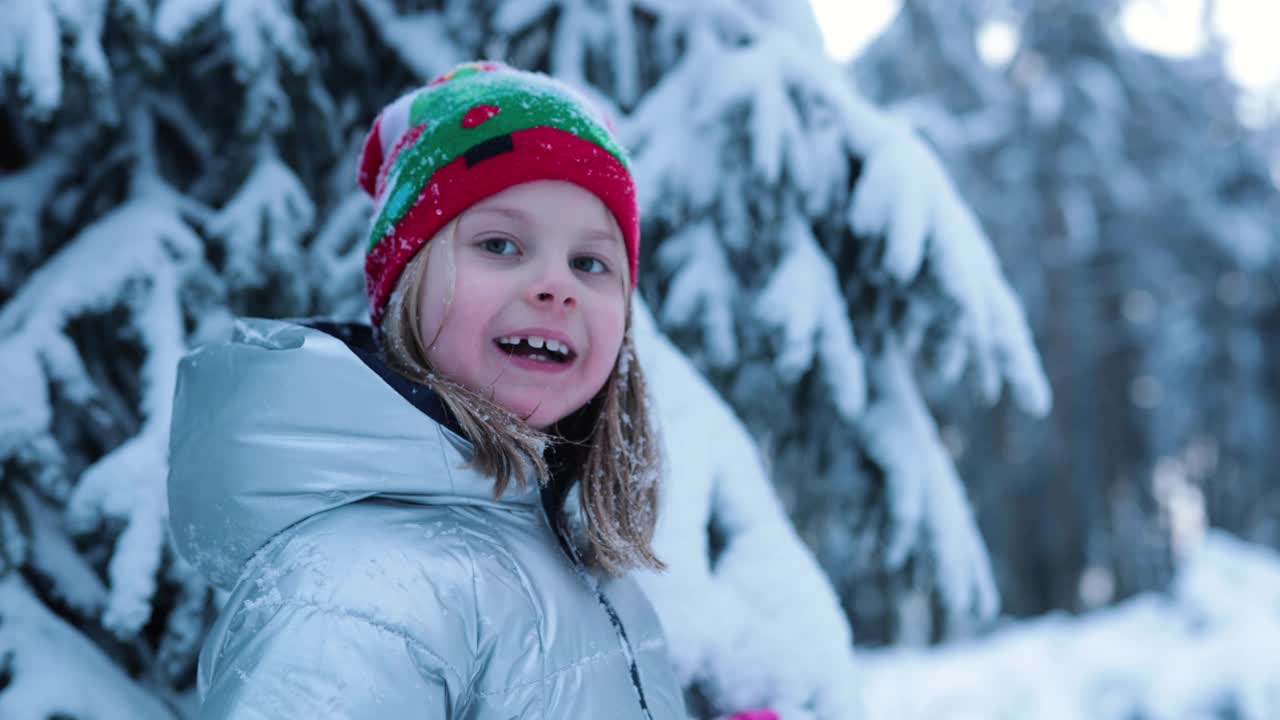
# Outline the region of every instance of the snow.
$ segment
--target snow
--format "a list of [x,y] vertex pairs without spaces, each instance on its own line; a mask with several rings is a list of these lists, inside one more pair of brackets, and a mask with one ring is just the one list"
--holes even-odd
[[609,18],[611,26],[618,29],[618,34],[612,48],[612,61],[615,69],[614,78],[616,89],[615,94],[619,102],[627,106],[635,101],[639,92],[638,62],[635,31],[631,21],[631,10],[632,0],[610,0],[609,5],[610,14]]
[[38,212],[44,207],[55,186],[65,175],[68,170],[66,147],[72,143],[68,133],[55,138],[52,144],[53,150],[45,153],[22,170],[0,177],[0,217],[5,217],[0,226],[0,239],[7,251],[0,255],[0,286],[13,286],[21,269],[21,261],[36,253],[40,247],[42,235]]
[[0,8],[7,20],[0,28],[0,70],[5,75],[17,75],[21,92],[29,97],[33,113],[48,114],[55,110],[61,102],[62,86],[58,19],[49,0],[7,0]]
[[1062,614],[1013,624],[981,640],[932,649],[863,650],[858,659],[869,716],[909,720],[1005,719],[1194,720],[1213,717],[1264,720],[1280,717],[1280,666],[1275,653],[1280,644],[1280,554],[1213,530],[1180,570],[1169,595],[1144,594],[1115,607],[1074,618]]
[[71,28],[75,41],[71,56],[76,67],[95,83],[105,86],[110,80],[111,75],[106,55],[100,41],[102,34],[107,4],[100,0],[53,0],[60,22],[65,26]]
[[222,0],[163,0],[156,8],[153,21],[156,37],[163,42],[172,45],[180,42],[183,38],[195,25],[213,12]]
[[105,87],[110,81],[110,70],[101,42],[106,9],[104,0],[2,0],[0,4],[0,12],[6,19],[0,27],[0,77],[16,76],[19,92],[27,105],[26,110],[36,117],[47,118],[61,106],[64,87],[62,59],[64,40],[69,41],[68,58],[75,69],[93,84]]
[[402,62],[415,73],[422,82],[426,82],[450,68],[469,59],[460,50],[448,31],[448,26],[439,12],[422,12],[414,14],[398,14],[394,4],[385,0],[365,0],[361,4],[382,39],[397,55]]
[[866,385],[862,354],[855,341],[849,318],[844,310],[845,302],[830,260],[822,253],[807,224],[802,221],[799,212],[792,211],[784,216],[782,232],[789,250],[756,300],[755,313],[765,324],[782,329],[782,337],[775,355],[775,366],[784,382],[794,383],[820,358],[828,389],[842,415],[850,422],[856,421],[866,405]]
[[[658,276],[668,283],[656,312],[663,330],[697,348],[692,359],[726,391],[754,428],[764,426],[781,445],[770,449],[772,457],[839,457],[860,445],[886,474],[886,539],[855,558],[849,551],[848,525],[866,517],[810,524],[826,562],[864,562],[872,556],[899,570],[913,557],[924,558],[917,580],[935,589],[954,628],[996,614],[999,604],[989,557],[973,520],[961,481],[916,383],[944,389],[970,381],[982,399],[992,404],[1006,388],[1018,408],[1041,417],[1051,407],[1051,393],[1024,316],[986,237],[929,147],[905,125],[858,96],[833,63],[817,62],[803,32],[777,33],[769,20],[730,3],[710,3],[687,15],[684,52],[622,123],[622,136],[632,151],[644,218],[672,229],[657,253]],[[830,487],[833,501],[852,500],[865,476],[855,460],[832,460],[821,478],[778,478],[783,487]],[[820,379],[821,404],[796,396],[811,373]],[[797,416],[777,414],[775,408],[802,403],[833,408]],[[827,567],[846,582],[852,571]],[[733,617],[732,599],[720,616]]]
[[[309,231],[315,221],[315,208],[306,189],[273,149],[269,147],[264,148],[253,170],[224,208],[217,212],[207,228],[211,235],[220,238],[225,245],[227,253],[225,274],[232,288],[259,287],[264,284],[266,271],[280,271],[300,265],[301,240]],[[303,285],[304,278],[294,278],[294,284]],[[305,293],[300,287],[294,292]]]
[[101,720],[173,720],[174,712],[158,701],[150,690],[142,688],[121,671],[119,667],[80,632],[48,611],[17,574],[11,573],[0,579],[0,608],[4,608],[3,631],[0,635],[0,666],[12,674],[4,692],[0,694],[0,717],[16,719],[56,717],[91,717]]
[[371,214],[372,204],[368,195],[358,189],[343,196],[317,230],[310,249],[312,287],[319,289],[324,298],[324,306],[332,308],[331,316],[342,321],[361,321],[367,316],[368,308],[364,293],[363,274],[349,270],[362,268],[365,255],[365,239]]
[[[857,718],[851,631],[834,592],[812,555],[796,535],[769,480],[753,440],[729,408],[684,357],[658,331],[646,306],[637,298],[634,315],[636,345],[648,382],[663,442],[665,475],[654,547],[669,569],[663,573],[641,572],[637,576],[662,621],[679,678],[685,683],[698,682],[713,702],[724,710],[772,706],[788,719]],[[725,545],[718,558],[711,559],[707,531],[710,522],[725,535]]]
[[297,74],[305,71],[313,61],[304,30],[292,11],[279,0],[165,0],[156,9],[154,23],[157,40],[169,46],[179,46],[192,29],[211,15],[217,14],[237,80],[247,86],[241,125],[248,136],[264,130],[282,130],[292,125],[291,103],[280,83],[280,69]]
[[107,604],[107,589],[84,558],[80,556],[65,534],[62,519],[55,509],[29,491],[19,486],[17,490],[32,528],[29,558],[31,569],[50,582],[52,595],[72,609],[81,617],[92,618]]
[[[694,361],[724,377],[759,351],[751,332],[766,330],[782,342],[762,363],[789,382],[815,368],[885,477],[890,509],[887,560],[899,565],[918,552],[949,613],[990,617],[998,606],[987,558],[954,469],[912,375],[957,383],[968,369],[988,401],[1005,388],[1023,409],[1042,415],[1052,404],[1025,320],[987,240],[925,143],[850,90],[846,80],[814,59],[815,37],[789,3],[774,0],[686,5],[671,0],[533,1],[499,2],[495,24],[516,37],[555,6],[564,16],[549,38],[560,74],[580,79],[587,54],[612,60],[615,99],[641,102],[622,128],[634,141],[645,218],[663,217],[674,231],[656,258],[669,283],[658,313],[663,329],[701,332]],[[855,703],[845,695],[861,684],[872,718],[1205,718],[1234,705],[1240,718],[1280,718],[1274,655],[1280,593],[1275,556],[1213,533],[1167,596],[1149,595],[1092,616],[1013,622],[993,637],[963,645],[851,655],[849,629],[828,582],[786,521],[757,448],[727,407],[639,310],[636,329],[666,435],[669,462],[657,546],[673,572],[644,580],[669,631],[681,678],[699,680],[725,708],[773,703],[787,720],[846,716]],[[20,486],[16,492],[32,520],[27,569],[52,580],[55,601],[135,642],[154,590],[163,544],[158,477],[172,366],[183,343],[175,296],[184,258],[204,251],[166,198],[137,196],[71,240],[1,312],[0,456],[37,469],[42,498]],[[283,268],[350,319],[364,315],[359,272],[367,197],[317,197],[323,218],[289,168],[267,148],[236,197],[201,226],[229,245],[232,283],[254,284],[263,273]],[[41,608],[21,581],[0,582],[0,666],[14,650],[15,682],[0,695],[0,718],[54,713],[147,716],[152,703],[90,641]],[[163,41],[177,47],[205,21],[227,35],[212,58],[234,63],[249,80],[246,128],[291,121],[275,110],[307,106],[283,95],[277,73],[305,66],[309,52],[293,18],[312,12],[278,0],[132,0],[110,4],[113,13],[130,12]],[[96,386],[64,324],[126,299],[147,350],[141,432],[79,477],[67,477],[54,432],[50,386],[82,414],[94,414]],[[106,3],[92,0],[0,0],[0,73],[32,114],[57,112],[73,76],[107,77],[100,42]],[[17,274],[43,245],[40,214],[78,205],[69,190],[51,207],[47,199],[83,154],[67,145],[0,179],[5,255]],[[423,80],[463,59],[465,11],[401,13],[390,0],[363,0],[345,15],[366,13],[381,41]],[[834,262],[853,241],[883,243],[883,253],[857,277],[906,291],[903,320],[873,332],[855,337],[841,283],[848,271]],[[778,202],[777,263],[758,285],[744,287],[735,271],[753,227],[741,227],[747,193],[731,181],[749,173],[795,194]],[[148,674],[189,657],[203,630],[203,589],[175,559],[159,571],[183,586]],[[637,53],[628,16],[633,8],[657,16],[669,43],[688,40],[686,60],[639,99]],[[1012,122],[1000,110],[953,116],[924,98],[912,107],[942,146],[1003,142]],[[1244,211],[1215,213],[1212,236],[1246,269],[1262,268],[1274,255],[1266,223]],[[111,556],[104,584],[66,534],[107,520],[124,529]],[[1099,117],[1116,113],[1126,97],[1102,66],[1077,68],[1078,84]],[[1068,86],[1043,73],[1031,91],[1039,121],[1056,123],[1070,111]],[[1099,212],[1081,192],[1055,197],[1069,214],[1072,238],[1087,238]],[[204,133],[172,97],[154,96],[152,110],[193,140]],[[226,308],[190,308],[200,326],[187,340],[197,344],[227,329]],[[1149,187],[1131,166],[1111,170],[1108,187],[1138,204]],[[742,44],[741,38],[783,22],[796,37]],[[832,108],[833,121],[819,140],[807,97]],[[1113,127],[1080,128],[1100,148],[1119,141]],[[245,147],[222,148],[204,140],[195,154],[243,157]],[[718,557],[709,558],[708,521],[728,539]],[[846,156],[862,160],[862,176],[849,198]],[[835,233],[817,238],[814,219],[837,214]],[[1262,342],[1250,336],[1232,341],[1263,362]],[[59,516],[48,499],[72,497],[70,517]],[[319,233],[302,253],[294,248],[314,226]],[[855,473],[831,473],[832,486]],[[903,604],[929,602],[915,592]],[[1220,282],[1221,293],[1246,292]]]
[[[62,251],[40,267],[0,314],[0,326],[8,340],[0,357],[0,372],[14,372],[27,380],[6,393],[0,417],[0,438],[9,448],[37,442],[52,433],[47,390],[51,382],[67,389],[68,399],[89,404],[96,392],[65,330],[68,319],[122,303],[132,311],[131,325],[148,351],[143,364],[141,410],[145,417],[140,432],[86,469],[68,500],[68,517],[73,529],[89,531],[108,518],[126,521],[109,564],[110,585],[104,616],[106,626],[125,637],[136,632],[150,616],[150,603],[164,546],[165,484],[168,428],[177,361],[186,350],[177,288],[187,263],[200,255],[200,241],[174,211],[173,200],[160,186],[142,183],[138,195],[81,232]],[[119,253],[120,243],[127,238],[132,252]],[[141,277],[149,280],[140,293],[136,281]]]
[[552,38],[549,62],[549,69],[552,75],[579,86],[584,85],[584,68],[589,38],[597,31],[590,10],[584,7],[585,3],[577,2],[560,2],[558,9],[558,30]]
[[927,555],[934,561],[938,590],[950,617],[959,622],[969,617],[991,619],[999,609],[999,597],[984,543],[974,521],[964,489],[910,373],[905,355],[892,346],[871,363],[869,373],[877,396],[861,419],[860,430],[867,453],[887,475],[891,525],[884,561],[891,567],[901,567],[913,547],[923,543]]
[[[961,309],[960,328],[968,361],[975,371],[981,395],[990,403],[996,402],[1002,383],[1007,383],[1018,406],[1035,417],[1047,414],[1052,404],[1049,384],[1036,353],[1024,315],[1002,273],[990,245],[972,213],[959,198],[938,161],[918,138],[898,129],[865,160],[862,177],[849,210],[849,225],[857,232],[873,235],[884,233],[887,245],[881,267],[896,282],[906,284],[921,273],[926,255],[930,260],[928,270],[946,295]],[[946,364],[941,379],[948,384],[956,381],[966,362]]]
[[118,537],[108,567],[111,583],[108,603],[102,619],[104,624],[122,637],[132,635],[141,629],[151,615],[151,600],[156,588],[156,578],[165,544],[165,520],[167,507],[163,481],[167,447],[168,413],[161,418],[164,423],[148,421],[149,427],[99,460],[83,474],[67,508],[74,527],[85,530],[93,529],[105,517],[126,519],[128,524]]
[[659,250],[658,262],[672,271],[672,279],[662,311],[663,323],[682,327],[700,318],[707,362],[713,367],[726,367],[734,364],[739,356],[731,308],[735,289],[735,283],[713,229],[708,222],[699,222],[680,230]]
[[5,377],[6,391],[0,398],[0,454],[7,457],[14,453],[36,433],[49,427],[52,419],[52,408],[49,400],[40,356],[15,343],[0,344],[0,365]]
[[[871,278],[881,273],[904,287],[928,272],[943,292],[941,307],[957,306],[962,311],[953,361],[942,366],[944,384],[955,383],[963,369],[972,366],[981,396],[994,403],[1002,386],[1007,384],[1020,408],[1041,417],[1051,406],[1050,390],[1024,319],[983,232],[964,205],[932,152],[910,131],[853,94],[831,64],[815,63],[810,52],[787,34],[763,32],[758,22],[719,5],[709,15],[733,15],[734,23],[757,36],[743,48],[726,46],[709,24],[696,24],[689,31],[687,52],[658,88],[649,93],[624,123],[623,137],[633,149],[645,217],[667,217],[678,227],[718,199],[729,205],[734,188],[720,186],[724,139],[716,131],[723,119],[745,104],[750,125],[749,146],[754,170],[767,180],[785,172],[802,180],[809,193],[844,181],[842,163],[824,163],[825,182],[814,177],[817,171],[800,148],[809,145],[808,129],[787,92],[800,90],[822,98],[844,123],[844,147],[863,155],[863,171],[853,193],[845,221],[857,237],[884,237],[885,251]],[[659,307],[661,318],[688,317],[690,291],[683,291],[672,314]],[[784,224],[810,224],[805,208],[785,208]],[[733,228],[718,228],[721,242],[731,247],[743,237]],[[784,229],[783,248],[804,236]],[[841,406],[855,411],[860,406],[851,396]],[[672,206],[672,195],[692,207]],[[685,117],[688,121],[672,126],[672,117]],[[916,328],[897,328],[898,333],[912,334]],[[793,375],[797,369],[784,362],[784,370]],[[845,380],[857,387],[857,375]],[[705,68],[733,68],[708,73]],[[795,357],[815,357],[797,350]],[[830,265],[823,252],[815,257]]]
[[903,132],[895,135],[893,141],[879,147],[864,161],[862,176],[848,211],[848,222],[853,231],[868,235],[884,234],[888,240],[882,263],[883,270],[897,282],[906,283],[918,273],[924,256],[927,232],[931,230],[928,215],[945,183],[926,149],[912,137]]
[[300,71],[311,59],[306,45],[303,30],[291,11],[287,11],[278,0],[163,0],[155,11],[154,22],[156,37],[168,45],[179,45],[188,33],[200,22],[219,10],[221,24],[229,39],[232,56],[236,62],[241,79],[254,77],[273,65],[276,56],[283,58],[291,70]]
[[273,64],[275,56],[282,58],[290,70],[299,73],[311,60],[302,26],[280,0],[223,0],[223,23],[231,41],[231,49],[247,77],[260,68]]
[[559,3],[554,0],[526,0],[519,2],[507,2],[500,5],[494,14],[492,21],[497,32],[510,36],[534,23],[542,16],[556,8]]

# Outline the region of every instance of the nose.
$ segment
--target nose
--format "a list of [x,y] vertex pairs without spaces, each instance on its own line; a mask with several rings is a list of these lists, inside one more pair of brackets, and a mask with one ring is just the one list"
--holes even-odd
[[567,268],[562,269],[548,268],[542,271],[530,286],[529,291],[529,300],[536,306],[548,308],[562,307],[568,310],[577,306],[577,294]]

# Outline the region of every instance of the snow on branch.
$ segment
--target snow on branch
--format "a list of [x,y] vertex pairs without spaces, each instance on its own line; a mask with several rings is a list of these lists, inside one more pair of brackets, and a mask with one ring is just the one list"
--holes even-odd
[[[659,332],[644,303],[636,301],[634,321],[638,353],[648,379],[662,441],[666,472],[653,548],[669,567],[664,573],[638,572],[637,577],[663,623],[678,676],[684,684],[696,683],[720,711],[767,705],[795,720],[857,717],[851,632],[835,594],[817,562],[794,531],[771,484],[758,451],[745,426],[682,354]],[[708,542],[707,525],[715,525],[724,535],[724,546],[713,562]]]
[[561,7],[564,3],[557,0],[527,0],[520,2],[510,2],[502,3],[494,14],[493,20],[494,30],[498,33],[508,36],[516,35],[535,23],[550,12]]
[[0,635],[0,672],[6,679],[5,691],[0,694],[0,718],[92,717],[102,720],[172,720],[174,713],[125,674],[120,667],[81,633],[47,610],[17,572],[0,579],[0,608],[4,608],[3,631]]
[[49,581],[49,592],[83,618],[96,618],[107,603],[107,590],[98,576],[65,535],[61,516],[47,501],[22,486],[17,486],[17,493],[31,528],[29,563],[31,568]]
[[[208,233],[222,241],[226,251],[226,266],[224,274],[230,288],[262,287],[271,271],[298,266],[302,238],[315,222],[315,206],[302,183],[271,147],[267,146],[262,152],[253,170],[224,208],[217,212],[207,226]],[[286,280],[295,285],[293,292],[304,294],[305,278],[287,274]]]
[[[783,389],[815,369],[841,417],[860,434],[869,457],[885,469],[890,521],[887,564],[897,569],[913,552],[935,562],[938,592],[950,617],[991,617],[999,606],[990,566],[953,463],[939,441],[937,427],[920,396],[913,374],[918,365],[949,387],[969,369],[984,398],[993,402],[1005,386],[1020,409],[1040,416],[1050,409],[1050,390],[1022,312],[983,231],[959,197],[933,153],[908,128],[855,94],[850,79],[791,33],[781,32],[737,4],[713,2],[688,11],[683,54],[622,125],[624,139],[633,150],[644,215],[676,229],[657,251],[659,269],[670,280],[659,314],[665,328],[694,326],[724,348],[759,347],[763,331],[765,346],[776,348],[770,370]],[[739,277],[746,266],[760,273],[760,282],[727,289],[717,275]],[[770,418],[780,432],[814,433],[801,419]],[[699,359],[720,370],[714,359],[738,356],[716,352]],[[843,442],[837,430],[815,445]],[[905,312],[882,311],[901,299]],[[880,243],[881,252],[866,252],[867,243]],[[762,258],[778,264],[760,271]]]
[[178,46],[198,23],[218,11],[221,29],[225,34],[236,76],[248,89],[241,123],[244,130],[251,133],[284,129],[291,125],[291,104],[279,81],[280,66],[295,74],[305,71],[310,65],[312,56],[303,27],[281,0],[164,0],[156,9],[154,23],[156,36],[165,46]]
[[57,19],[48,2],[34,2],[18,5],[19,14],[10,16],[4,27],[4,35],[0,37],[0,50],[4,50],[3,67],[6,75],[17,75],[22,90],[29,95],[36,110],[42,113],[49,113],[60,104],[62,89],[59,56],[60,46],[57,35]]
[[0,314],[0,334],[5,340],[0,359],[0,372],[26,378],[0,405],[0,445],[8,449],[52,436],[49,385],[59,386],[72,401],[87,405],[99,391],[87,374],[77,348],[67,333],[70,320],[123,305],[129,310],[130,327],[146,351],[142,366],[140,410],[145,420],[139,432],[86,469],[71,494],[67,510],[73,526],[84,531],[96,527],[104,517],[125,521],[108,569],[111,585],[103,623],[123,636],[136,632],[150,616],[150,602],[164,545],[165,485],[168,429],[177,362],[186,347],[178,290],[186,270],[201,257],[201,241],[178,216],[176,199],[161,185],[143,182],[131,199],[81,232],[64,249],[43,265]]
[[365,240],[372,206],[369,196],[362,191],[356,190],[345,195],[331,211],[312,241],[308,256],[308,271],[311,278],[311,286],[320,293],[319,304],[334,317],[360,321],[367,316],[368,310],[363,290],[364,280]]
[[[969,209],[962,203],[933,154],[914,136],[902,129],[889,134],[887,141],[868,157],[848,212],[848,221],[855,232],[865,235],[884,235],[887,244],[880,267],[896,284],[907,285],[925,269],[924,257],[930,258],[927,268],[945,295],[962,311],[958,329],[984,399],[994,403],[1004,382],[1011,386],[1015,402],[1024,410],[1040,417],[1048,412],[1051,404],[1050,390],[1021,308],[1000,271],[990,244]],[[950,370],[945,382],[954,382],[966,362],[943,363]]]
[[50,151],[42,153],[28,166],[18,171],[0,177],[0,218],[4,219],[0,227],[0,288],[13,287],[25,263],[39,251],[42,243],[40,216],[47,208],[59,182],[70,173],[70,158],[76,156],[84,145],[84,134],[73,131],[64,131],[56,135],[50,143]]
[[906,128],[854,94],[851,85],[782,33],[770,37],[776,67],[786,82],[807,87],[832,102],[844,119],[849,147],[863,156],[863,171],[852,197],[847,219],[851,230],[859,236],[884,236],[886,245],[881,267],[891,277],[905,284],[919,273],[926,253],[935,261],[930,266],[950,300],[959,304],[965,315],[962,327],[983,396],[993,403],[1003,382],[1011,386],[1015,402],[1025,411],[1042,417],[1051,407],[1050,390],[1022,312],[1000,270],[989,241],[969,209],[959,197],[934,154]]
[[449,33],[446,20],[442,13],[434,11],[425,11],[401,14],[390,0],[360,0],[360,4],[385,45],[393,50],[406,67],[413,71],[417,78],[425,82],[459,63],[470,59],[469,52],[465,51]]
[[699,318],[708,362],[714,367],[729,367],[737,361],[738,350],[732,314],[729,310],[736,292],[734,277],[727,264],[723,251],[709,222],[703,221],[681,230],[667,240],[658,251],[658,264],[672,269],[673,275],[662,310],[663,321],[669,325],[684,326]]
[[166,45],[175,46],[201,21],[220,9],[219,21],[228,37],[239,78],[243,81],[271,68],[277,58],[282,58],[291,70],[299,72],[306,68],[312,56],[305,39],[305,33],[292,12],[286,9],[279,0],[163,0],[155,11],[154,26],[157,37]]
[[[4,4],[4,22],[0,26],[0,80],[15,76],[20,91],[29,103],[28,109],[37,117],[47,117],[61,106],[64,88],[62,57],[65,50],[72,64],[92,82],[102,85],[110,83],[110,69],[101,44],[105,7],[105,0],[23,0]],[[64,39],[71,44],[64,49]]]
[[[630,105],[638,96],[639,86],[636,28],[631,16],[634,0],[608,0],[604,3],[584,2],[580,0],[534,0],[530,2],[508,2],[500,4],[493,18],[493,31],[496,36],[508,39],[530,34],[536,27],[554,17],[554,27],[550,28],[548,46],[549,72],[558,78],[567,81],[606,106],[617,104]],[[607,76],[609,88],[592,88],[587,79],[585,69],[600,61],[596,58],[606,59],[608,73],[596,72],[597,79],[604,81]]]
[[1025,411],[1041,418],[1048,413],[1052,404],[1051,391],[1022,308],[1002,274],[991,246],[972,212],[959,198],[939,167],[936,174],[943,179],[943,200],[936,206],[930,267],[943,287],[958,301],[966,316],[965,324],[971,357],[983,395],[989,403],[995,403],[1003,382],[1010,387],[1014,402]]
[[911,376],[910,361],[892,341],[869,365],[869,375],[876,389],[875,398],[860,421],[859,430],[868,456],[884,470],[889,496],[890,535],[884,559],[891,568],[901,567],[914,547],[924,545],[927,555],[934,560],[938,591],[949,616],[958,619],[969,617],[991,619],[999,610],[999,597],[986,550],[965,496],[964,487],[938,435],[936,427]]
[[867,397],[862,354],[857,345],[831,260],[821,252],[809,228],[797,212],[788,212],[784,217],[782,232],[788,252],[755,301],[754,313],[766,323],[783,331],[775,362],[780,378],[792,384],[817,361],[821,362],[824,377],[836,408],[847,421],[854,422],[862,413]]
[[[864,167],[850,200],[845,222],[855,237],[884,237],[885,250],[873,274],[882,272],[898,286],[907,286],[927,268],[944,292],[941,302],[961,308],[960,347],[968,350],[946,366],[950,375],[941,379],[952,384],[962,369],[973,366],[982,395],[992,402],[1006,382],[1020,408],[1042,416],[1051,404],[1049,388],[1021,311],[1000,270],[986,236],[958,196],[932,152],[906,128],[856,96],[846,80],[784,33],[768,32],[749,16],[734,15],[735,24],[758,34],[744,47],[726,47],[709,26],[690,27],[686,54],[675,69],[643,99],[625,126],[625,134],[635,151],[646,213],[672,215],[667,197],[683,189],[693,203],[712,203],[720,191],[716,173],[699,173],[699,167],[718,167],[712,158],[727,136],[718,128],[738,105],[749,108],[750,150],[754,171],[771,184],[777,184],[785,171],[808,195],[832,196],[845,181],[843,165],[808,150],[819,143],[859,154]],[[840,117],[844,137],[822,143],[812,135],[818,128],[802,117],[792,94],[802,90],[820,99]],[[687,117],[688,122],[670,126],[671,117]],[[706,68],[733,68],[732,72],[708,73]]]

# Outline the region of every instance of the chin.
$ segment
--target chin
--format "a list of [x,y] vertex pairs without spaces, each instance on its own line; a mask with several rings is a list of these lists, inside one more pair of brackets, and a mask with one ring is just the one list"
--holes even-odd
[[545,403],[539,404],[538,400],[529,398],[496,398],[497,402],[521,419],[533,429],[544,430],[568,414],[554,405],[549,405]]
[[527,425],[538,430],[546,430],[558,421],[564,417],[564,414],[552,413],[548,413],[542,410],[538,410],[531,415],[523,414],[519,417],[526,417],[525,421]]

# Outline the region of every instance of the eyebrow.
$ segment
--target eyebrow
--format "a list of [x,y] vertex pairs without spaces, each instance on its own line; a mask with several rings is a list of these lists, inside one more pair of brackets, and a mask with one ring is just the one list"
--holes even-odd
[[482,212],[493,213],[507,216],[517,220],[528,221],[531,219],[529,215],[520,209],[497,205],[484,205],[472,208],[472,212]]
[[[529,213],[517,208],[499,205],[485,205],[473,208],[473,212],[481,213],[492,213],[502,215],[519,222],[532,225],[532,218]],[[621,242],[622,238],[616,233],[601,229],[597,226],[588,229],[582,234],[582,238],[589,241],[610,242],[616,241]]]

